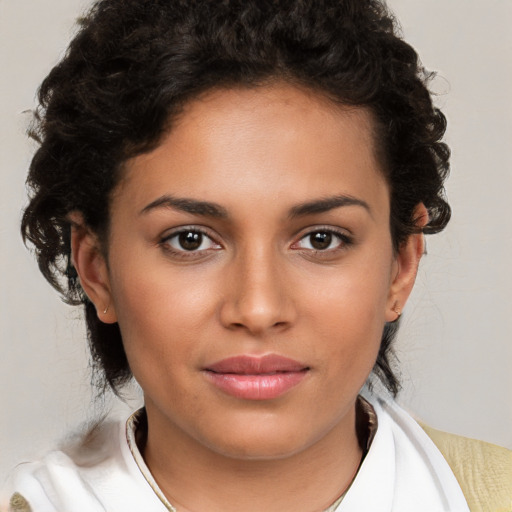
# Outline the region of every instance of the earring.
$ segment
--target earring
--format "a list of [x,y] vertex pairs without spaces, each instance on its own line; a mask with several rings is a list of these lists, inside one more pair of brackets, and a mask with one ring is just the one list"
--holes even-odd
[[106,307],[103,312],[103,314],[107,314],[110,304],[110,302]]
[[396,320],[395,318],[394,322],[398,321],[401,316],[401,309],[398,305],[398,301],[395,301],[395,302],[391,310],[397,314]]

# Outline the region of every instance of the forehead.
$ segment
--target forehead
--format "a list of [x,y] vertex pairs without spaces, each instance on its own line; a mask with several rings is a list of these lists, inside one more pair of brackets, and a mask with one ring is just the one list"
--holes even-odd
[[125,179],[118,192],[130,192],[133,201],[142,206],[164,193],[184,197],[196,197],[217,202],[221,193],[223,201],[229,203],[247,195],[290,204],[307,200],[310,196],[321,197],[335,194],[363,195],[370,199],[382,195],[383,188],[387,199],[387,187],[376,156],[372,114],[365,108],[337,105],[318,93],[284,84],[252,88],[222,89],[211,91],[187,104],[157,148],[152,151],[129,160],[125,167]]

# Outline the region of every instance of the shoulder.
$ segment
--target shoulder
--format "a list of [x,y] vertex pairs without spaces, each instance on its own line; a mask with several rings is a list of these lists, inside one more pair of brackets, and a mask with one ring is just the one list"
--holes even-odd
[[54,512],[65,510],[71,512],[77,510],[77,504],[81,501],[87,504],[91,512],[101,510],[96,501],[88,492],[80,473],[73,461],[66,455],[58,450],[49,454],[40,461],[20,464],[13,473],[4,492],[8,505],[7,512]]
[[472,511],[512,512],[512,451],[492,444],[440,431],[421,424],[423,429],[436,445],[449,464],[458,481]]
[[39,461],[19,465],[11,476],[7,489],[3,494],[10,503],[6,508],[9,512],[106,512],[124,512],[134,510],[144,510],[144,512],[160,512],[166,509],[161,500],[139,468],[129,445],[126,420],[102,422],[83,435],[78,435],[59,450],[50,453]]
[[112,462],[116,457],[116,444],[118,425],[110,423],[91,430],[84,436],[77,437],[58,450],[52,451],[38,461],[19,464],[10,476],[6,485],[2,492],[2,506],[9,512],[69,512],[88,510],[92,512],[105,510],[91,489],[90,481],[96,477],[101,478],[101,474],[106,467],[112,468]]

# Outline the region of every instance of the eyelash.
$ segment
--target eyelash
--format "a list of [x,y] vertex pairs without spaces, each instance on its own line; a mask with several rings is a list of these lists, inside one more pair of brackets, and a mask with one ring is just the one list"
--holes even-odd
[[[323,227],[319,226],[307,232],[300,237],[298,241],[293,244],[292,248],[301,242],[316,234],[326,234],[338,240],[337,246],[333,248],[321,249],[302,249],[308,253],[320,257],[327,257],[335,255],[349,248],[354,242],[351,236],[344,232],[334,229],[331,227]],[[296,250],[301,250],[299,246]]]
[[[204,254],[205,251],[218,250],[222,248],[222,247],[219,243],[215,241],[211,234],[197,226],[191,227],[183,227],[178,229],[167,235],[160,240],[159,245],[166,251],[170,253],[175,257],[184,259],[191,258],[196,258]],[[176,239],[181,235],[192,233],[202,235],[201,246],[204,242],[204,238],[210,240],[212,244],[216,245],[218,247],[199,250],[174,249],[170,244],[170,240]]]
[[[215,241],[209,232],[196,226],[182,227],[165,236],[159,241],[159,245],[166,251],[170,253],[175,257],[183,259],[192,258],[196,258],[204,256],[205,252],[209,251],[222,249],[222,245]],[[352,238],[345,233],[329,227],[317,227],[303,234],[298,240],[291,245],[291,249],[302,251],[317,256],[324,257],[331,256],[350,247],[353,243]],[[213,244],[217,246],[213,248],[188,250],[184,248],[180,249],[176,249],[170,245],[170,240],[177,239],[180,235],[193,233],[201,235],[200,247],[204,242],[204,238],[208,239]],[[323,249],[305,248],[295,247],[301,242],[316,234],[325,234],[337,239],[339,243],[336,247]]]

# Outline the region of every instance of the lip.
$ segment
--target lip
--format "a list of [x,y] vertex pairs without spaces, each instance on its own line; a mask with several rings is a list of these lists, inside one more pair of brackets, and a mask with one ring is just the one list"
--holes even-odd
[[203,371],[209,382],[222,391],[237,398],[248,400],[271,400],[284,394],[299,384],[306,376],[310,369],[305,365],[292,359],[275,354],[269,354],[264,356],[251,356],[245,355],[232,357],[218,361],[204,368]]

